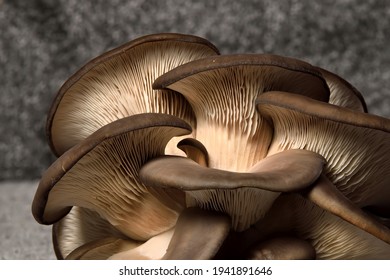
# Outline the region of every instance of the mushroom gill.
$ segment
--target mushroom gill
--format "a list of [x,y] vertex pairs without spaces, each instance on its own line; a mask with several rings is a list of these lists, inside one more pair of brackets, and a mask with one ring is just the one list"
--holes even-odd
[[274,128],[274,137],[268,153],[271,155],[287,149],[303,149],[315,152],[323,156],[326,160],[325,174],[340,191],[353,202],[361,207],[370,206],[382,208],[386,217],[390,214],[390,160],[390,121],[387,119],[316,101],[305,97],[283,92],[270,92],[259,97],[257,106],[262,115],[272,123]]
[[[208,157],[208,164],[210,168],[235,172],[249,172],[250,168],[256,164],[266,156],[272,137],[272,128],[269,124],[256,110],[255,101],[258,95],[269,90],[282,89],[293,93],[305,95],[323,101],[328,101],[329,91],[325,81],[315,67],[298,60],[274,55],[248,55],[224,55],[205,58],[186,63],[174,69],[159,77],[153,84],[153,89],[170,89],[181,93],[193,108],[197,122],[196,127],[196,139],[205,147]],[[234,229],[239,231],[245,229],[262,216],[279,194],[275,192],[270,192],[263,189],[241,188],[230,190],[221,188],[217,190],[207,190],[195,192],[187,192],[187,206],[202,205],[203,208],[214,209],[227,213],[232,216]]]
[[48,224],[55,222],[68,214],[72,206],[77,206],[93,210],[103,217],[124,234],[136,240],[143,240],[160,233],[173,227],[176,221],[178,213],[182,208],[182,203],[162,192],[157,197],[152,193],[139,181],[138,170],[148,159],[164,154],[165,145],[172,137],[190,133],[191,129],[185,122],[173,116],[160,114],[140,114],[118,120],[105,126],[63,154],[47,171],[43,176],[33,202],[33,213],[38,222]]
[[317,68],[323,76],[326,81],[328,86],[330,90],[329,103],[342,107],[349,108],[349,109],[367,113],[367,107],[364,99],[361,93],[353,86],[348,82],[339,76],[327,70],[321,68]]
[[345,80],[333,73],[296,59],[268,54],[219,55],[217,48],[205,39],[190,35],[166,33],[144,36],[103,54],[89,62],[66,81],[55,98],[48,116],[46,133],[53,152],[59,157],[42,176],[32,204],[33,215],[40,224],[53,224],[53,246],[58,259],[369,259],[390,259],[390,120],[367,114],[367,107],[361,93]]
[[64,83],[53,102],[47,121],[47,137],[54,153],[60,155],[68,149],[82,140],[104,125],[121,118],[141,113],[161,113],[170,114],[182,118],[194,127],[195,121],[192,110],[183,97],[171,91],[160,95],[152,91],[152,83],[159,76],[177,66],[192,60],[218,54],[216,47],[206,40],[195,36],[168,33],[148,35],[129,42],[113,50],[109,51],[90,61]]
[[316,250],[316,259],[390,259],[390,244],[383,241],[355,226],[319,207],[310,201],[297,194],[284,194],[279,197],[265,217],[259,221],[249,230],[240,237],[242,241],[238,246],[252,250],[257,242],[251,243],[255,240],[254,236],[260,239],[263,244],[267,244],[267,240],[279,235],[288,236],[294,236],[307,241]]

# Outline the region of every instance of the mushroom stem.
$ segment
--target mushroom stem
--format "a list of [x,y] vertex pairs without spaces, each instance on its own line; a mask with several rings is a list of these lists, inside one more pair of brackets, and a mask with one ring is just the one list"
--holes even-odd
[[198,208],[186,208],[180,215],[177,222],[174,233],[171,240],[166,253],[163,258],[167,260],[175,260],[179,259],[183,260],[188,259],[194,260],[209,259],[215,256],[229,232],[231,223],[230,219],[227,215],[217,212],[202,210]]

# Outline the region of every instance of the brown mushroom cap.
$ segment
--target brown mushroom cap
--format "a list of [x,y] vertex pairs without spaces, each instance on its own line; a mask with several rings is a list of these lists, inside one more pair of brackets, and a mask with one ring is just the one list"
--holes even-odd
[[321,73],[326,81],[330,90],[329,104],[332,104],[343,107],[362,112],[367,112],[367,107],[363,96],[357,89],[344,79],[337,75],[325,69],[317,68]]
[[209,166],[208,153],[206,149],[201,142],[200,142],[193,138],[186,138],[181,140],[178,144],[178,148],[185,152],[186,156],[202,166],[206,166],[205,167]]
[[119,252],[111,256],[109,259],[118,260],[159,260],[163,258],[172,239],[174,232],[174,228],[165,232],[163,232],[151,238],[144,243],[139,246],[129,250]]
[[[260,94],[264,92],[276,90],[294,93],[310,97],[321,101],[328,102],[330,93],[328,88],[326,82],[317,68],[303,61],[297,59],[275,55],[267,54],[235,54],[208,57],[189,62],[175,68],[158,78],[153,84],[153,89],[160,89],[176,87],[175,84],[183,80],[188,84],[192,79],[203,80],[203,83],[209,82],[218,83],[213,76],[216,76],[222,85],[220,88],[223,94],[229,94],[223,91],[227,85],[226,79],[233,78],[230,83],[237,83],[237,88],[234,88],[234,84],[228,89],[232,90],[241,88],[241,93],[245,93],[243,87],[254,86],[253,90]],[[181,93],[188,99],[196,98],[192,94],[185,91]],[[210,94],[219,89],[209,88],[215,84],[208,84]],[[205,86],[199,85],[198,91]],[[189,86],[195,87],[192,82]],[[244,84],[249,82],[252,84]]]
[[136,242],[131,240],[123,239],[112,237],[107,237],[107,238],[99,240],[89,242],[76,249],[69,254],[66,259],[69,260],[102,260],[107,259],[120,252],[132,250],[140,246],[140,242]]
[[99,240],[110,238],[126,239],[126,236],[119,231],[106,220],[102,218],[99,214],[94,211],[80,207],[74,206],[66,216],[57,222],[53,224],[52,232],[53,240],[53,245],[55,253],[58,259],[66,259],[71,252],[85,244],[96,242]]
[[175,115],[185,120],[192,125],[195,121],[192,110],[183,97],[173,92],[166,92],[163,96],[152,91],[152,83],[156,78],[174,67],[192,60],[218,54],[216,47],[206,40],[195,36],[180,34],[163,34],[144,36],[105,53],[90,61],[66,81],[53,101],[48,117],[46,130],[49,143],[54,153],[59,155],[88,136],[101,127],[117,119],[140,113],[163,113]]
[[208,151],[210,167],[227,170],[244,172],[265,156],[272,136],[272,130],[255,109],[255,99],[263,92],[279,89],[294,93],[306,95],[322,101],[328,101],[329,91],[325,81],[315,67],[299,60],[273,55],[259,55],[246,54],[242,55],[224,55],[205,58],[184,64],[159,77],[153,84],[154,89],[170,89],[180,92],[189,102],[194,110],[197,122],[196,139],[200,141]]
[[[188,205],[196,205],[202,208],[224,212],[231,216],[233,229],[239,231],[245,230],[263,216],[270,207],[280,192],[287,192],[303,190],[313,184],[321,174],[325,161],[320,155],[302,150],[288,150],[266,158],[254,166],[246,173],[233,172],[209,168],[200,165],[190,159],[179,157],[168,156],[152,159],[141,168],[139,174],[141,181],[150,187],[158,189],[165,188],[175,188],[185,191],[188,195],[187,201]],[[237,200],[238,195],[241,200]]]
[[[255,235],[261,239],[266,239],[277,234],[292,234],[308,241],[315,248],[317,259],[390,259],[390,245],[359,228],[336,216],[322,209],[313,203],[296,194],[284,194],[279,197],[265,217],[253,226],[247,233],[252,236]],[[242,247],[251,248],[253,244],[241,244]],[[240,239],[253,241],[244,235]]]
[[[255,110],[255,101],[258,95],[271,90],[282,89],[293,93],[306,95],[322,101],[329,101],[329,89],[320,73],[311,65],[295,59],[272,55],[257,55],[245,54],[243,55],[227,55],[204,58],[181,65],[158,78],[153,85],[153,89],[170,89],[181,93],[192,106],[197,120],[196,139],[204,145],[208,155],[208,165],[212,168],[235,172],[246,172],[266,156],[272,137],[272,129],[262,116]],[[207,205],[217,205],[232,216],[235,231],[244,229],[261,216],[277,195],[263,190],[256,190],[258,195],[238,189],[233,191],[217,190],[202,196],[201,200]],[[242,204],[252,200],[250,206]],[[243,222],[237,217],[245,217]],[[249,207],[251,214],[246,215]],[[254,206],[255,202],[260,206]]]
[[34,216],[39,223],[50,224],[56,222],[70,212],[71,206],[78,206],[94,210],[119,230],[131,238],[141,240],[148,238],[172,227],[177,220],[177,211],[181,210],[181,203],[165,197],[163,193],[157,198],[138,180],[138,170],[148,159],[164,154],[165,145],[172,137],[188,134],[192,129],[182,120],[170,115],[160,114],[140,114],[118,120],[103,127],[65,153],[46,171],[41,180],[34,198],[32,209]]
[[312,151],[322,155],[327,161],[325,172],[327,176],[345,196],[361,207],[368,206],[376,206],[388,212],[384,216],[389,215],[390,211],[390,151],[390,120],[384,118],[313,100],[305,97],[283,92],[271,92],[258,97],[258,110],[267,120],[273,123],[274,131],[274,138],[269,150],[270,155],[288,149],[303,149]]
[[309,188],[303,192],[304,196],[322,208],[339,217],[382,240],[390,244],[390,229],[368,214],[349,200],[331,183],[329,179],[322,175],[311,188]]
[[186,208],[180,215],[177,222],[173,235],[166,252],[162,259],[170,260],[191,260],[210,259],[214,257],[223,243],[223,242],[229,233],[231,222],[229,217],[225,214],[212,211],[207,211],[196,208]]

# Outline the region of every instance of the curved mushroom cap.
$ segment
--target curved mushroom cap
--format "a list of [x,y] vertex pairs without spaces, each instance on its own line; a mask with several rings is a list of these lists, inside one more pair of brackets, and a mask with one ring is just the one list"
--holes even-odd
[[169,259],[209,259],[215,256],[230,230],[230,220],[225,214],[207,211],[196,208],[186,208],[180,214],[175,228],[159,234],[155,236],[143,243],[116,236],[108,237],[104,237],[90,241],[74,249],[71,253],[67,255],[67,259]]
[[53,224],[52,232],[53,240],[53,245],[55,253],[58,259],[66,259],[71,252],[85,244],[88,244],[109,238],[125,239],[127,237],[119,231],[107,221],[94,211],[80,207],[74,206],[66,216],[57,222]]
[[173,234],[173,230],[156,235],[146,242],[137,241],[130,239],[120,232],[98,214],[91,210],[75,206],[69,213],[69,214],[53,225],[53,244],[57,258],[70,260],[81,259],[93,259],[98,260],[120,258],[143,259],[160,259],[164,255]]
[[51,165],[42,178],[38,187],[33,203],[32,209],[34,216],[38,222],[46,224],[54,223],[66,215],[70,210],[72,206],[78,206],[94,210],[119,230],[133,239],[143,240],[168,229],[173,226],[177,218],[177,211],[181,210],[181,202],[160,193],[157,199],[143,184],[139,182],[138,173],[139,168],[149,159],[164,154],[165,145],[174,136],[178,136],[190,133],[192,129],[183,121],[173,116],[162,114],[140,114],[118,120],[103,127],[65,153]]
[[248,258],[254,260],[310,260],[316,258],[316,253],[314,247],[310,243],[305,240],[296,237],[290,236],[281,236],[269,239],[253,246],[248,254]]
[[322,155],[327,161],[325,172],[330,180],[337,186],[340,191],[352,201],[360,206],[374,206],[381,207],[388,213],[381,213],[389,215],[390,211],[390,161],[390,120],[376,116],[358,112],[337,106],[320,102],[301,96],[279,92],[270,92],[259,97],[257,107],[263,116],[273,123],[274,131],[274,137],[268,154],[273,154],[283,150],[292,149],[303,149],[312,151]]
[[302,190],[313,184],[321,175],[325,162],[322,156],[308,151],[300,150],[288,150],[266,158],[260,161],[246,173],[233,172],[209,168],[200,165],[190,159],[179,157],[167,156],[153,159],[145,164],[140,170],[139,175],[142,182],[152,188],[158,189],[165,188],[175,188],[184,191],[188,194],[187,205],[195,205],[205,209],[220,211],[229,214],[232,219],[232,228],[237,231],[245,230],[263,216],[270,207],[280,192],[292,192]]
[[[252,236],[256,232],[265,237],[280,233],[285,234],[289,233],[308,241],[315,248],[317,259],[390,259],[390,245],[359,228],[336,216],[324,210],[307,200],[296,194],[287,194],[279,197],[265,217],[250,229]],[[245,239],[245,235],[241,238]]]
[[225,214],[212,211],[208,211],[197,208],[186,208],[179,216],[173,235],[165,254],[162,259],[169,260],[183,260],[187,259],[191,260],[210,259],[216,255],[230,231],[231,222],[229,217]]
[[167,92],[162,95],[152,91],[152,82],[160,75],[177,66],[192,60],[198,59],[219,53],[215,46],[206,40],[195,36],[179,34],[155,34],[142,37],[105,53],[89,62],[67,80],[58,93],[51,107],[48,117],[46,130],[49,143],[54,153],[59,155],[88,136],[101,127],[117,119],[140,113],[163,113],[175,115],[185,120],[191,124],[195,122],[192,110],[183,97],[173,92]]
[[345,80],[337,75],[331,72],[324,69],[318,68],[321,73],[325,79],[328,85],[330,92],[329,103],[354,110],[367,113],[367,107],[364,99],[362,95],[358,90]]
[[301,61],[290,58],[273,55],[225,55],[210,57],[190,62],[180,66],[159,77],[153,84],[153,88],[158,89],[166,88],[177,91],[184,95],[194,110],[197,121],[196,139],[200,141],[208,151],[210,167],[227,170],[244,172],[265,156],[272,136],[272,129],[256,111],[255,106],[256,97],[263,92],[274,90],[282,90],[294,93],[306,95],[322,101],[328,101],[329,91],[325,81],[315,67]]
[[117,260],[121,259],[132,260],[158,260],[162,258],[166,251],[174,230],[171,230],[164,232],[152,237],[144,243],[131,240],[111,237],[106,238],[89,242],[77,248],[68,255],[67,260],[78,260],[80,259],[85,260],[89,259],[93,260],[102,259],[100,260],[106,259]]

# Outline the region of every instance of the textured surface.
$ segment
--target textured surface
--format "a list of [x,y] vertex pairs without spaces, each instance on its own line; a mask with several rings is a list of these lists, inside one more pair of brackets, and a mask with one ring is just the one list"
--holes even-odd
[[31,213],[31,204],[37,184],[37,182],[23,181],[25,182],[6,182],[0,183],[0,260],[7,259],[55,259],[55,255],[52,248],[51,237],[51,226],[46,226],[38,224],[34,219]]

